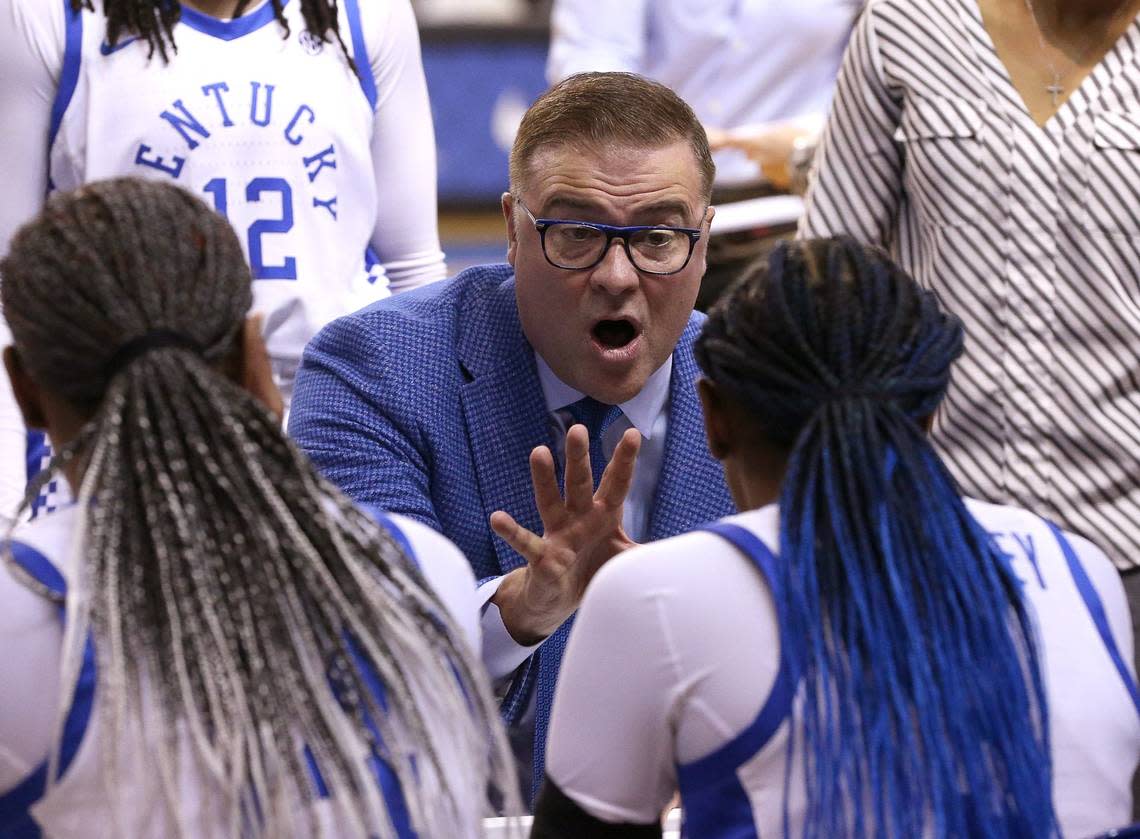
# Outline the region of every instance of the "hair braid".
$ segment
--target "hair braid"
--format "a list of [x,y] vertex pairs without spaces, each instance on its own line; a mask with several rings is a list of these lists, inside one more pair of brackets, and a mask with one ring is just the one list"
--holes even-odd
[[[90,625],[99,659],[100,702],[110,744],[133,730],[155,745],[153,759],[176,831],[185,831],[178,814],[178,757],[186,748],[236,835],[282,836],[316,796],[310,762],[315,765],[351,835],[394,835],[392,824],[361,741],[396,774],[414,824],[424,836],[459,836],[476,816],[484,789],[511,805],[518,800],[512,765],[482,669],[415,566],[388,534],[322,479],[283,434],[275,417],[215,368],[233,363],[243,318],[251,303],[250,276],[237,240],[227,222],[190,194],[160,183],[120,178],[50,198],[42,215],[18,233],[4,262],[0,295],[23,366],[40,387],[93,416],[73,443],[63,448],[47,475],[72,458],[82,458],[82,592],[70,618],[65,666]],[[201,354],[179,347],[152,348],[109,375],[106,366],[123,344],[157,329],[181,332],[202,348]],[[443,756],[471,786],[452,789]],[[112,753],[107,774],[110,791],[119,768]],[[383,686],[379,697],[368,674]]]
[[[107,41],[114,46],[124,34],[137,36],[146,41],[152,57],[156,51],[164,62],[169,61],[170,52],[177,52],[173,30],[181,16],[181,0],[102,0],[107,22]],[[339,23],[339,0],[299,0],[306,30],[323,43],[329,43],[331,34],[354,72],[357,66],[343,39]],[[270,0],[276,21],[284,31],[284,37],[289,38],[291,31],[283,9],[283,0]],[[70,0],[72,10],[77,13],[82,9],[94,10],[93,0]],[[231,17],[238,18],[244,14],[253,0],[235,0],[236,4]]]
[[963,325],[881,253],[844,238],[784,244],[714,308],[695,350],[703,373],[751,413],[764,438],[791,451],[780,495],[780,555],[786,601],[780,640],[802,679],[807,837],[1017,837],[1058,835],[1052,804],[1046,704],[1031,620],[1008,562],[967,510],[952,479],[919,425],[936,411],[949,383],[951,365],[963,349]]

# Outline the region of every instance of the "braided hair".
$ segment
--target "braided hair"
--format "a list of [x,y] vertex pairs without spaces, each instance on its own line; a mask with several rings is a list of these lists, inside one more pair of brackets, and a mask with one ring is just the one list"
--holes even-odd
[[[170,185],[123,177],[51,197],[41,215],[17,233],[3,262],[0,294],[21,363],[34,383],[92,417],[73,442],[61,449],[47,474],[70,460],[83,472],[77,499],[84,523],[78,605],[71,604],[63,655],[65,684],[73,684],[89,627],[97,654],[100,703],[109,744],[123,731],[141,730],[163,779],[170,816],[185,834],[176,803],[178,757],[188,741],[204,786],[214,791],[237,835],[272,836],[317,832],[287,829],[301,812],[313,813],[318,775],[352,836],[393,836],[396,830],[373,775],[380,759],[394,772],[419,835],[465,836],[480,815],[484,791],[509,808],[517,804],[517,784],[496,709],[478,661],[413,563],[388,534],[321,478],[283,433],[276,417],[217,369],[235,356],[240,328],[251,301],[251,279],[237,239],[226,221],[190,194]],[[155,333],[185,337],[122,360],[115,349]],[[452,788],[448,777],[464,778],[463,789]]]
[[973,517],[920,425],[935,413],[950,381],[950,367],[963,349],[963,326],[883,254],[845,237],[783,244],[714,309],[695,348],[704,375],[752,417],[762,438],[790,453],[779,497],[780,565],[786,599],[781,610],[781,642],[801,681],[806,789],[805,837],[953,837],[1043,837],[1059,835],[1053,810],[1046,704],[1032,621],[1007,560]]
[[[102,0],[107,22],[107,41],[113,47],[124,34],[135,35],[146,41],[152,56],[157,51],[164,62],[170,59],[168,50],[176,51],[172,29],[181,17],[181,3],[177,0]],[[299,0],[306,31],[323,43],[329,43],[331,33],[355,73],[356,66],[342,38],[338,18],[339,0]],[[284,30],[284,37],[289,38],[290,28],[283,12],[284,0],[270,0],[276,20]],[[82,9],[94,10],[93,0],[70,0],[72,10],[77,13]],[[232,16],[237,19],[245,12],[252,0],[237,0]]]

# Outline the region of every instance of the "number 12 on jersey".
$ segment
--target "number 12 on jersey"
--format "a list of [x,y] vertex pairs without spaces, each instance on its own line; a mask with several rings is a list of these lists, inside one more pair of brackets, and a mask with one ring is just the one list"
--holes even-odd
[[[261,218],[251,223],[247,233],[248,251],[253,279],[258,280],[293,280],[297,278],[295,257],[285,257],[282,264],[266,265],[263,260],[262,235],[288,233],[293,228],[293,212],[292,191],[288,182],[281,178],[260,177],[252,179],[245,187],[246,202],[259,203],[268,193],[277,193],[280,197],[281,212],[279,217]],[[205,185],[204,191],[212,196],[216,211],[228,218],[228,188],[225,178],[214,178]]]

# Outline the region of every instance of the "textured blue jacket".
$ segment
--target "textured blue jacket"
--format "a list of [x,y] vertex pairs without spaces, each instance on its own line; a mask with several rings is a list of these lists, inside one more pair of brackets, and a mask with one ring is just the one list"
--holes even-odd
[[[507,265],[474,267],[449,280],[386,299],[326,326],[307,347],[296,381],[288,430],[324,474],[357,502],[419,519],[446,535],[465,553],[480,581],[524,565],[524,560],[491,532],[488,519],[495,510],[506,510],[523,526],[542,533],[533,497],[528,458],[533,447],[554,443],[532,349],[523,334],[516,306],[513,270]],[[691,349],[704,317],[694,313],[674,352],[665,453],[649,519],[649,538],[655,540],[682,533],[735,511],[719,465],[708,452],[695,382],[699,372]],[[512,722],[525,704],[535,658],[557,656],[542,669],[557,668],[565,631],[542,646],[520,674],[503,710]],[[540,765],[546,731],[535,732]]]

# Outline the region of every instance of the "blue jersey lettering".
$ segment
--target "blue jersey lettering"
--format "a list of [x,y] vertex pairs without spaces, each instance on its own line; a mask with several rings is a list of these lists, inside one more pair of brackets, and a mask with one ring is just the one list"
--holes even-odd
[[[335,151],[335,147],[331,145],[329,147],[308,157],[302,158],[307,171],[309,181],[313,182],[319,173],[325,168],[336,169]],[[308,170],[315,163],[317,164],[315,169]]]
[[156,155],[151,158],[145,156],[152,151],[150,146],[140,143],[135,160],[136,164],[150,167],[167,173],[177,180],[187,159],[176,156],[172,156],[172,164],[167,164],[161,156]]
[[251,98],[250,118],[252,123],[264,127],[269,125],[271,119],[272,109],[272,99],[274,86],[268,84],[264,85],[266,93],[263,113],[259,119],[258,113],[258,105],[260,98],[260,93],[262,86],[260,82],[251,82],[252,93]]
[[213,94],[220,113],[223,120],[222,127],[230,127],[234,124],[229,116],[221,93],[229,91],[228,85],[224,82],[218,82],[201,87],[203,94],[207,96]]
[[307,115],[309,124],[313,123],[315,119],[315,115],[312,109],[307,105],[301,105],[286,127],[284,133],[284,137],[290,144],[295,146],[300,144],[303,139],[303,135],[299,134],[294,135],[293,132],[303,115]]
[[180,134],[187,144],[190,150],[196,149],[199,143],[188,133],[187,129],[191,130],[203,138],[208,138],[210,133],[186,108],[181,99],[174,101],[171,107],[181,112],[181,117],[168,111],[164,111],[159,115],[167,122]]
[[336,207],[337,201],[336,195],[327,201],[323,201],[315,197],[312,200],[314,207],[320,207],[326,209],[331,215],[334,221],[337,217]]

